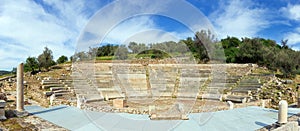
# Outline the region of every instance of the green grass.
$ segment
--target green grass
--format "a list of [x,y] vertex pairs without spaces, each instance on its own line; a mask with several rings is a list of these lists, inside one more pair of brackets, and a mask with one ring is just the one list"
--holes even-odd
[[139,58],[144,58],[159,59],[170,58],[171,56],[167,53],[159,50],[153,49],[149,49],[151,50],[146,50],[141,52],[134,57]]
[[13,76],[15,74],[10,73],[9,74],[5,74],[0,76],[0,78],[8,77],[9,76]]
[[112,60],[116,57],[112,56],[103,56],[99,57],[96,57],[96,60]]

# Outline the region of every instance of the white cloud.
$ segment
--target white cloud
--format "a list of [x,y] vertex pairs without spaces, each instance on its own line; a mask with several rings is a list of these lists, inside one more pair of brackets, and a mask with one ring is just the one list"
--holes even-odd
[[294,20],[299,21],[300,19],[300,5],[294,5],[288,4],[288,6],[286,7],[282,7],[280,10],[286,17],[292,20]]
[[219,38],[224,38],[229,35],[229,36],[242,37],[255,37],[259,31],[263,30],[264,28],[268,27],[269,23],[266,16],[263,15],[267,12],[267,10],[260,8],[256,7],[251,1],[245,0],[246,1],[238,0],[232,0],[234,1],[230,1],[227,3],[219,3],[221,4],[220,8],[211,14],[210,17],[215,27],[216,31],[219,36]]
[[[127,39],[122,43],[127,44],[129,44],[129,42],[146,43],[144,44],[159,43],[168,41],[172,41],[177,42],[181,39],[183,39],[193,35],[193,33],[189,32],[184,32],[180,33],[176,32],[168,32],[161,30],[148,30],[146,31],[137,33],[133,35]],[[170,48],[172,48],[171,46]]]
[[300,50],[300,29],[299,27],[294,30],[296,31],[290,32],[284,35],[284,39],[288,39],[288,45],[294,49],[296,50]]
[[[159,30],[163,28],[158,27],[151,17],[152,14],[164,16],[182,23],[193,31],[198,31],[201,29],[212,29],[212,25],[208,21],[204,15],[197,9],[184,0],[178,0],[174,2],[174,0],[163,0],[165,1],[157,0],[150,1],[130,0],[123,0],[121,1],[116,1],[110,5],[105,7],[98,12],[89,22],[86,27],[84,32],[81,36],[78,44],[77,49],[86,50],[88,47],[93,46],[101,41],[105,37],[104,43],[108,41],[109,42],[122,42],[139,33],[144,32],[150,30]],[[184,32],[177,32],[177,36],[185,36]],[[167,38],[165,39],[167,40],[171,38],[167,37],[158,37],[157,39]],[[151,37],[153,37],[157,34],[151,34]],[[194,15],[189,15],[192,11]],[[148,39],[142,36],[140,40],[143,38]],[[162,34],[159,36],[163,36]]]
[[[155,29],[159,30],[162,29],[155,24],[150,16],[156,14],[168,17],[184,24],[193,31],[197,31],[200,29],[211,29],[212,26],[201,12],[183,0],[166,0],[162,1],[160,0],[150,1],[130,0],[114,1],[112,5],[103,7],[98,13],[101,15],[96,15],[92,17],[93,21],[89,21],[92,14],[96,12],[106,2],[79,0],[73,1],[51,0],[44,0],[43,6],[33,1],[20,1],[2,0],[0,6],[0,61],[0,69],[10,69],[16,66],[20,61],[24,61],[29,56],[38,56],[47,45],[53,52],[55,59],[62,55],[72,55],[76,49],[83,49],[100,42],[99,39],[107,35],[106,42],[122,42],[140,33]],[[188,32],[158,32],[145,36],[140,36],[140,38],[134,40],[145,40],[153,42],[167,40],[174,40],[189,36],[193,36]],[[82,33],[81,36],[88,36],[94,39],[78,39],[79,43],[77,47],[77,37]],[[79,46],[83,41],[85,47]],[[135,16],[139,13],[146,16]],[[191,13],[192,11],[194,15],[187,15]],[[86,24],[87,22],[90,22],[87,27]],[[86,32],[81,32],[84,28]],[[124,20],[124,23],[118,23]],[[117,24],[120,24],[113,28]]]
[[[300,5],[294,5],[288,4],[287,7],[283,7],[279,10],[282,12],[283,16],[289,19],[290,20],[296,21],[300,21]],[[284,35],[284,39],[288,39],[288,45],[294,49],[296,50],[300,50],[300,27],[296,28],[292,31],[285,34]]]
[[3,0],[5,1],[1,1],[0,10],[0,53],[0,61],[1,59],[0,69],[6,69],[8,70],[16,66],[20,62],[25,60],[28,56],[38,56],[43,50],[45,46],[48,46],[53,52],[55,59],[62,55],[72,55],[74,52],[76,39],[80,31],[84,26],[88,19],[85,13],[83,13],[84,8],[83,3],[84,0],[70,3],[66,3],[63,1],[58,1],[44,2],[54,8],[56,12],[51,12],[47,11],[47,7],[43,8],[43,6],[33,1],[18,1],[18,2],[7,0]]

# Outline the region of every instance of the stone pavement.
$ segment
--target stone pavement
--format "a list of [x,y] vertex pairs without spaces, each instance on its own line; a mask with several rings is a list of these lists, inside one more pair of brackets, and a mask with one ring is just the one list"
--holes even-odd
[[[231,110],[220,111],[216,112],[204,113],[194,113],[189,115],[189,120],[150,120],[148,115],[140,115],[121,113],[105,113],[81,110],[77,108],[69,106],[62,105],[48,108],[43,108],[39,106],[26,106],[25,108],[29,113],[53,123],[57,125],[65,128],[71,130],[87,130],[91,131],[96,130],[210,130],[255,130],[271,124],[277,122],[277,110],[270,109],[258,107],[253,107],[239,108]],[[289,116],[300,112],[300,109],[293,108],[289,108]]]

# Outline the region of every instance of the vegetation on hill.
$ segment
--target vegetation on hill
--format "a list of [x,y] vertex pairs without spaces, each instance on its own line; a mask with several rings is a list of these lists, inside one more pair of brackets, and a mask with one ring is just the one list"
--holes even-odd
[[24,71],[27,72],[29,71],[34,74],[36,71],[40,71],[44,69],[45,70],[49,70],[50,67],[54,65],[63,63],[68,61],[68,59],[67,57],[63,55],[57,59],[57,64],[53,59],[53,54],[51,50],[47,47],[45,47],[43,52],[37,57],[31,57],[29,56],[26,60],[25,64],[24,65]]
[[[185,57],[191,55],[200,63],[206,63],[212,61],[225,61],[228,63],[255,63],[261,66],[264,66],[275,72],[281,72],[280,77],[293,77],[297,74],[300,74],[300,52],[292,49],[288,46],[288,40],[282,40],[281,45],[278,44],[273,40],[261,38],[243,38],[239,39],[235,37],[228,37],[219,41],[214,36],[210,31],[201,31],[195,33],[194,37],[189,37],[178,42],[170,41],[158,43],[152,43],[148,44],[142,43],[130,42],[128,46],[122,45],[107,44],[103,46],[91,48],[86,52],[84,51],[75,53],[70,59],[72,61],[79,61],[96,59],[97,60],[111,60],[116,59],[121,60],[139,58],[164,59],[173,56]],[[56,62],[53,59],[52,51],[45,46],[44,52],[37,57],[28,57],[25,64],[25,71],[34,71],[37,69],[41,70],[42,69],[48,70],[50,66],[66,62],[69,59],[65,56],[60,56]]]
[[261,38],[241,38],[241,40],[235,37],[228,37],[219,41],[214,37],[210,31],[201,31],[196,33],[194,37],[189,37],[185,39],[178,42],[170,41],[159,43],[154,43],[148,44],[142,43],[130,42],[128,46],[122,46],[109,44],[104,46],[92,48],[87,52],[79,52],[74,55],[75,60],[83,60],[97,58],[97,60],[118,59],[128,59],[128,54],[132,54],[137,55],[133,58],[143,58],[148,57],[154,59],[162,59],[166,57],[160,57],[160,52],[154,50],[158,50],[165,52],[171,56],[174,54],[181,56],[187,56],[190,52],[199,63],[206,63],[210,61],[225,61],[228,63],[255,63],[261,66],[264,66],[275,72],[281,71],[280,77],[293,77],[297,74],[300,74],[300,52],[291,49],[288,45],[288,40],[282,40],[281,45],[277,44],[274,40],[272,40]]
[[0,76],[8,74],[12,73],[9,71],[0,70]]
[[287,40],[283,40],[280,47],[276,42],[272,40],[268,40],[261,38],[243,38],[240,40],[235,37],[227,37],[226,39],[222,39],[221,42],[224,49],[225,56],[228,63],[255,63],[259,65],[264,66],[271,70],[275,71],[279,70],[282,74],[280,75],[283,77],[294,77],[295,75],[300,73],[300,67],[299,69],[300,61],[300,52],[293,50],[287,46]]
[[142,51],[134,57],[137,58],[144,58],[159,59],[170,58],[171,56],[167,53],[159,50],[153,49],[149,49],[151,50],[146,50]]

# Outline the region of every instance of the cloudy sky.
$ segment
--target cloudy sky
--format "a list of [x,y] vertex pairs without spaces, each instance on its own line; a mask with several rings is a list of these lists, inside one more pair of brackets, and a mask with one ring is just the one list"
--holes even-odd
[[[187,1],[175,0],[170,1],[168,0],[155,2],[148,0],[143,1],[139,0],[121,0],[117,1],[109,0],[21,0],[17,1],[7,0],[0,0],[0,70],[10,70],[29,56],[37,56],[42,53],[44,47],[46,46],[52,50],[55,59],[62,55],[71,56],[75,51],[92,46],[96,43],[125,43],[130,41],[147,42],[159,42],[169,40],[178,40],[192,35],[195,30],[206,29],[211,29],[217,36],[219,40],[228,36],[245,37],[261,37],[275,40],[279,42],[283,39],[288,39],[288,45],[294,49],[300,50],[300,1],[296,0],[263,0],[230,0],[226,1],[222,0],[191,0]],[[88,44],[84,47],[82,43]]]

